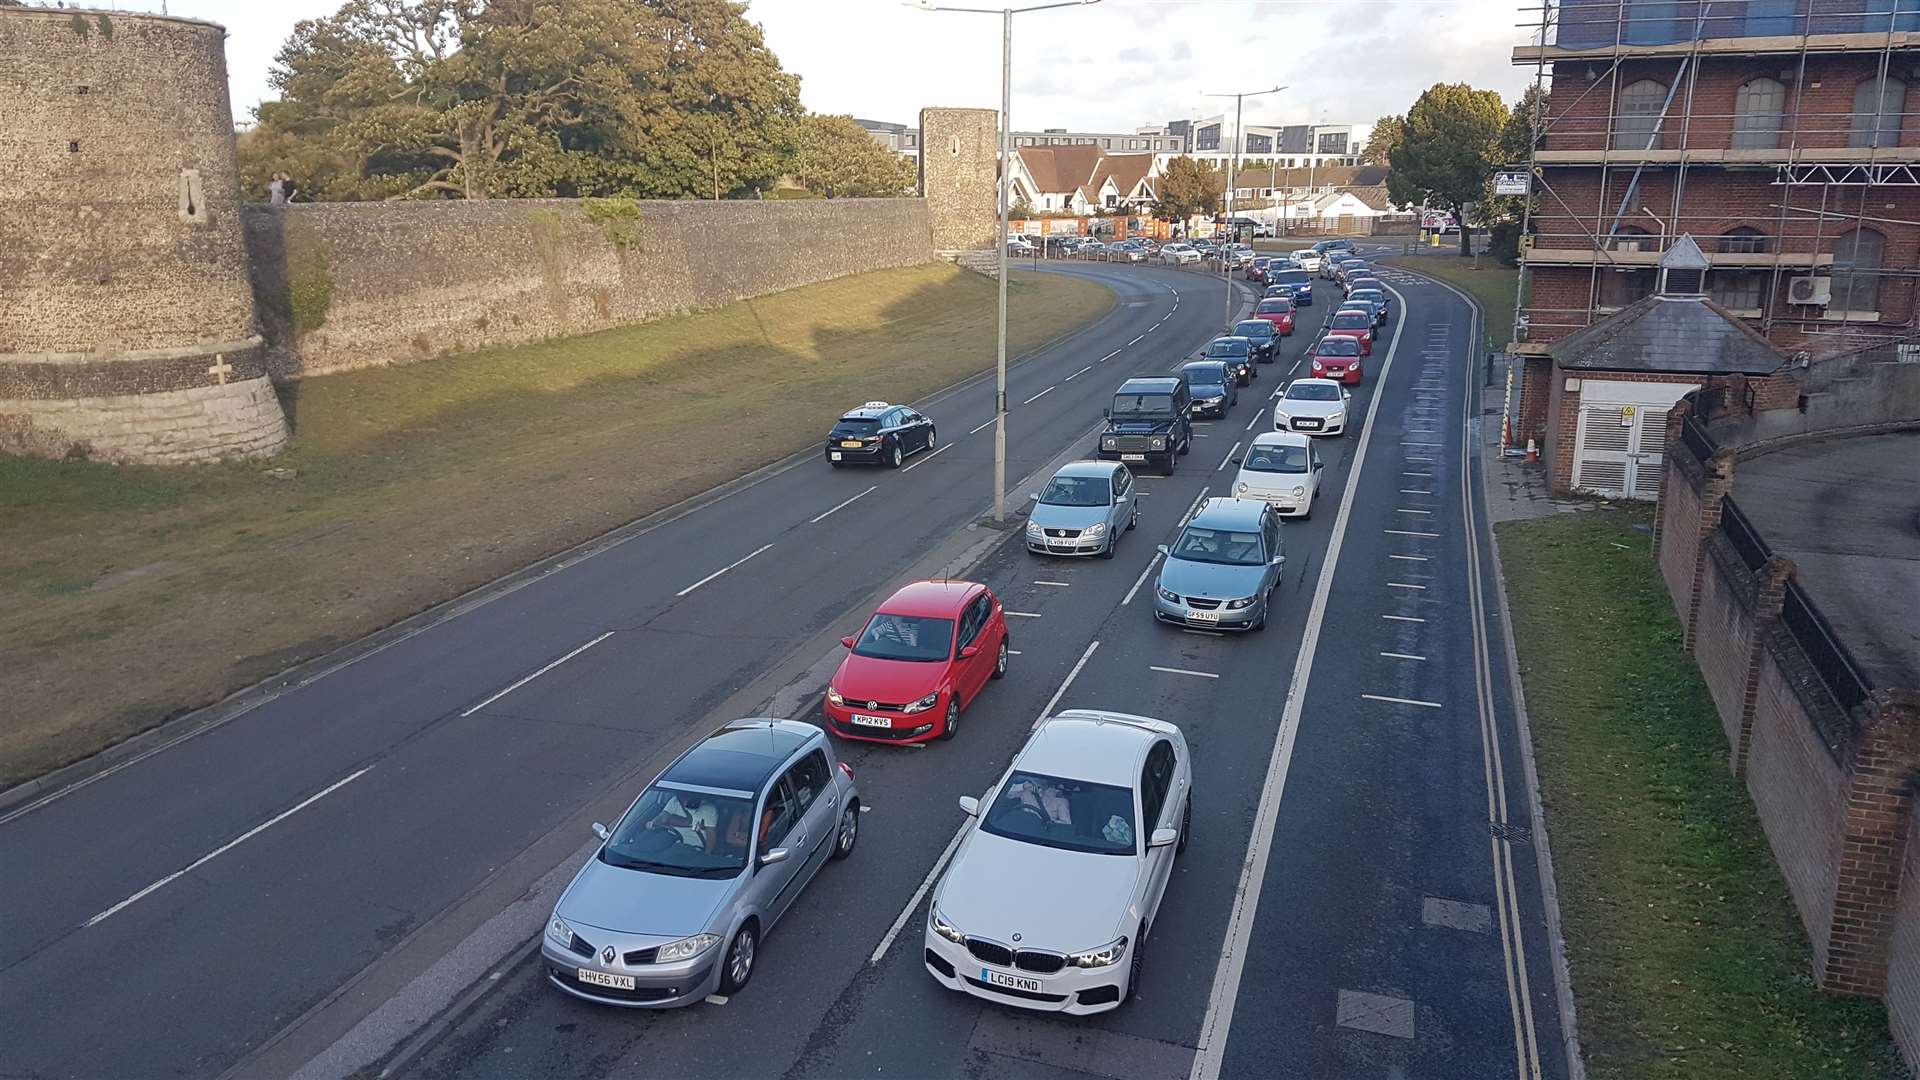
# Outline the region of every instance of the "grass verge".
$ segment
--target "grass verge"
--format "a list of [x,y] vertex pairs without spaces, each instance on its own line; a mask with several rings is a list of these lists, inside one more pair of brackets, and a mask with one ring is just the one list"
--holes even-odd
[[1879,1003],[1827,997],[1811,985],[1809,947],[1744,787],[1728,773],[1722,727],[1696,666],[1680,649],[1681,630],[1649,551],[1646,511],[1607,509],[1497,525],[1560,892],[1574,991],[1590,1073],[1594,1080],[1730,1080],[1762,1077],[1863,1080],[1905,1076]]
[[[0,668],[0,787],[45,772],[529,563],[815,443],[838,411],[866,399],[913,400],[991,366],[995,348],[995,283],[986,277],[941,264],[854,276],[651,324],[506,349],[309,379],[286,393],[296,437],[279,459],[174,469],[0,457]],[[1106,287],[1059,275],[1022,275],[1010,283],[1009,352],[1018,355],[1089,322],[1113,305]],[[266,470],[285,467],[298,475],[277,481]]]

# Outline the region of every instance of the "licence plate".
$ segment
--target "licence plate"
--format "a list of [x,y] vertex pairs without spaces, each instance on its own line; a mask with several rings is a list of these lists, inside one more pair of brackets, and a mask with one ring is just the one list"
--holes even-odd
[[981,972],[981,980],[991,985],[1031,992],[1040,992],[1042,985],[1040,979],[1007,974],[982,967]]
[[842,454],[837,451],[830,452],[830,460],[835,461],[842,461]]
[[1298,427],[1304,429],[1319,429],[1322,425],[1321,420],[1313,420],[1303,419],[1296,422]]
[[1189,609],[1185,617],[1190,621],[1203,622],[1218,622],[1220,617],[1217,611]]
[[1121,454],[1121,461],[1143,462],[1147,459],[1145,454]]
[[892,721],[886,718],[856,713],[850,715],[853,725],[880,728],[892,728]]
[[842,448],[857,449],[863,444],[856,440],[843,440],[841,444]]
[[577,971],[577,978],[582,983],[620,990],[634,990],[636,986],[635,976],[613,974],[580,967]]

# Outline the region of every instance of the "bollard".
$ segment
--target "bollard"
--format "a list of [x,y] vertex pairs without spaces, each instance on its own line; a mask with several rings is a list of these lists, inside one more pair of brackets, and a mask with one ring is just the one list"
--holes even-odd
[[1531,437],[1527,440],[1524,461],[1529,464],[1536,464],[1539,460],[1538,452],[1535,440]]

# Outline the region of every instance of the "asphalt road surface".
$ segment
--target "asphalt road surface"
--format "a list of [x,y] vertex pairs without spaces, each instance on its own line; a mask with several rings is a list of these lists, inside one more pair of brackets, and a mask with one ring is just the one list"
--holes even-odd
[[[250,708],[222,726],[0,819],[0,864],[39,870],[0,876],[0,1030],[0,1076],[287,1075],[314,1054],[358,1038],[401,989],[416,989],[548,880],[565,880],[594,816],[617,812],[668,754],[778,686],[788,714],[812,719],[821,683],[813,652],[855,627],[876,590],[938,551],[988,552],[978,571],[1015,610],[1013,670],[970,709],[961,738],[921,750],[845,746],[871,809],[855,857],[826,869],[766,941],[753,983],[729,1002],[660,1014],[593,1007],[550,990],[527,961],[494,969],[443,1033],[416,1015],[399,1024],[437,1037],[407,1048],[402,1071],[432,1077],[712,1076],[1524,1077],[1565,1075],[1515,740],[1496,625],[1488,633],[1485,528],[1468,499],[1465,425],[1476,418],[1470,312],[1452,293],[1394,274],[1403,305],[1356,398],[1366,428],[1325,443],[1325,493],[1313,520],[1287,527],[1289,563],[1273,626],[1257,636],[1219,638],[1156,625],[1147,606],[1155,550],[1202,494],[1225,494],[1234,450],[1271,421],[1265,405],[1310,338],[1305,328],[1170,478],[1145,477],[1142,522],[1111,561],[1039,561],[972,523],[990,498],[992,383],[979,380],[917,405],[937,422],[943,450],[903,471],[831,470],[813,454],[487,592]],[[921,969],[919,891],[962,821],[955,799],[991,784],[1048,704],[1145,712],[1181,723],[1195,748],[1195,831],[1149,939],[1139,1000],[1088,1022],[1035,1017],[941,990]],[[1107,395],[1126,375],[1167,371],[1217,331],[1224,300],[1217,278],[1143,267],[1064,264],[1047,270],[1098,277],[1119,295],[1111,315],[1012,369],[1009,478],[1023,477],[1088,442]]]

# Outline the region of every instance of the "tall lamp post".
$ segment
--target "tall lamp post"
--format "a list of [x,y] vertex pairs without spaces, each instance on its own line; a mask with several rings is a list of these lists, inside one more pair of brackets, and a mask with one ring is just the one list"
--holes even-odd
[[997,237],[998,261],[997,386],[995,408],[995,458],[993,488],[993,519],[1001,524],[1006,520],[1005,497],[1007,390],[1007,292],[1008,271],[1007,234],[1009,223],[1012,149],[1010,123],[1012,25],[1013,15],[1050,9],[1095,4],[1100,0],[1064,0],[1021,7],[990,8],[936,5],[929,0],[920,0],[907,5],[926,11],[1000,15],[1003,23],[1003,33],[998,186],[999,233]]
[[[1229,166],[1225,194],[1225,209],[1230,237],[1236,235],[1233,225],[1233,202],[1238,160],[1245,143],[1242,120],[1244,99],[1276,93],[1285,90],[1287,86],[1276,86],[1269,89],[1247,92],[1207,94],[1202,96],[1224,98],[1230,97],[1236,100],[1234,143],[1229,159]],[[1230,260],[1224,247],[1221,254],[1224,300],[1224,329],[1232,329],[1233,295],[1230,282],[1231,272]]]

